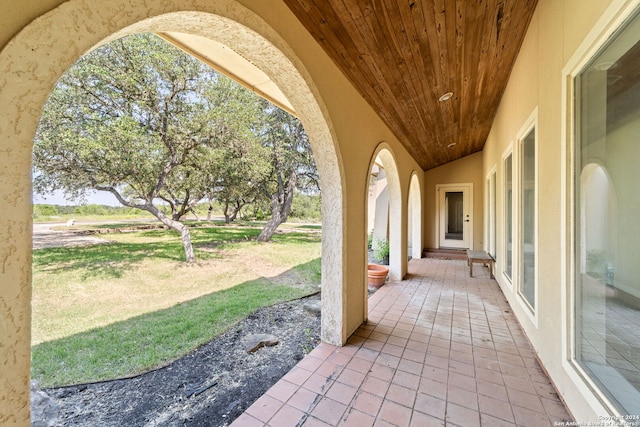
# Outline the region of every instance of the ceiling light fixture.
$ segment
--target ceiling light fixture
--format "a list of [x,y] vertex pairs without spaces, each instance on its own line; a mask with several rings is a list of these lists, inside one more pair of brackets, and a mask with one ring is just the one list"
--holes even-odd
[[440,103],[441,102],[448,100],[453,96],[453,92],[449,92],[444,94],[439,98]]

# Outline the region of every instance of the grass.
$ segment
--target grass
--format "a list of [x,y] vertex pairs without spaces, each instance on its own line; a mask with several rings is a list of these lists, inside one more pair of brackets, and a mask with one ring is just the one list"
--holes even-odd
[[133,375],[164,364],[209,341],[258,308],[316,292],[320,281],[320,237],[314,234],[290,233],[276,235],[271,243],[261,244],[252,240],[261,230],[237,227],[193,228],[192,233],[198,263],[190,266],[182,262],[183,255],[179,237],[170,231],[158,230],[108,235],[109,239],[117,239],[116,243],[77,248],[53,248],[33,251],[33,266],[32,377],[47,387],[101,380]]

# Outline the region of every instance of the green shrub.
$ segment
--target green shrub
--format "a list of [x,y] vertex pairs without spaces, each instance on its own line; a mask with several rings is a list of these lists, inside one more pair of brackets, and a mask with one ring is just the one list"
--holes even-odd
[[386,239],[375,239],[374,244],[374,257],[380,262],[384,264],[388,264],[389,252],[389,241]]
[[320,195],[307,195],[298,192],[294,195],[290,217],[302,220],[313,221],[321,221],[321,199]]
[[33,214],[34,218],[45,217],[58,216],[59,212],[57,206],[53,205],[41,204],[37,204],[33,206]]
[[78,215],[92,215],[103,216],[108,214],[107,209],[104,205],[91,204],[86,205],[81,205],[76,207],[74,213]]

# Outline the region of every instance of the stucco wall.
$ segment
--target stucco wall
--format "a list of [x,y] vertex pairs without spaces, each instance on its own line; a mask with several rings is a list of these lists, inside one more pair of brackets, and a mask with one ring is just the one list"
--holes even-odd
[[484,184],[482,170],[483,154],[479,152],[425,172],[425,194],[423,207],[425,224],[424,243],[424,248],[438,248],[438,236],[436,202],[436,186],[443,184],[473,183],[473,249],[483,249],[483,241],[484,210],[483,206]]
[[[29,389],[31,242],[31,210],[30,169],[31,143],[43,103],[60,74],[85,52],[109,39],[138,31],[196,31],[237,44],[239,40],[251,40],[252,46],[236,46],[258,65],[262,65],[290,99],[302,118],[320,162],[322,186],[332,197],[323,198],[324,233],[328,236],[323,242],[323,338],[340,344],[358,327],[366,316],[366,201],[369,167],[381,141],[398,166],[398,181],[401,194],[397,196],[399,221],[392,226],[400,228],[391,267],[401,276],[406,273],[408,189],[412,173],[417,172],[421,185],[424,177],[418,166],[283,3],[277,1],[247,0],[221,0],[214,2],[203,0],[132,1],[126,0],[70,0],[65,2],[47,1],[20,2],[4,12],[0,36],[0,198],[3,202],[0,221],[0,424],[28,425]],[[208,13],[227,18],[209,20]],[[187,15],[171,15],[176,12],[191,12]]]
[[[562,244],[567,232],[567,218],[562,206],[570,210],[562,183],[567,176],[566,166],[563,162],[563,148],[567,143],[567,116],[562,102],[569,99],[563,88],[563,69],[612,2],[618,8],[629,2],[617,1],[540,0],[509,81],[483,152],[483,175],[487,175],[492,168],[497,167],[497,242],[498,260],[496,277],[550,376],[578,421],[596,420],[607,412],[590,391],[588,386],[569,368],[567,343],[571,319],[570,283],[566,280],[562,259],[568,248]],[[537,170],[538,204],[537,215],[538,261],[537,274],[538,298],[535,316],[527,309],[516,291],[503,275],[504,267],[500,261],[504,250],[504,178],[503,155],[516,142],[522,127],[537,110]]]

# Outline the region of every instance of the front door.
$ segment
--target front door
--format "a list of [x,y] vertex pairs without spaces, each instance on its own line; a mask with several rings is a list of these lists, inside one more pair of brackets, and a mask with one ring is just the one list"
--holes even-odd
[[437,185],[439,218],[439,247],[444,248],[472,248],[472,234],[473,230],[472,211],[472,184],[457,184],[453,185]]

